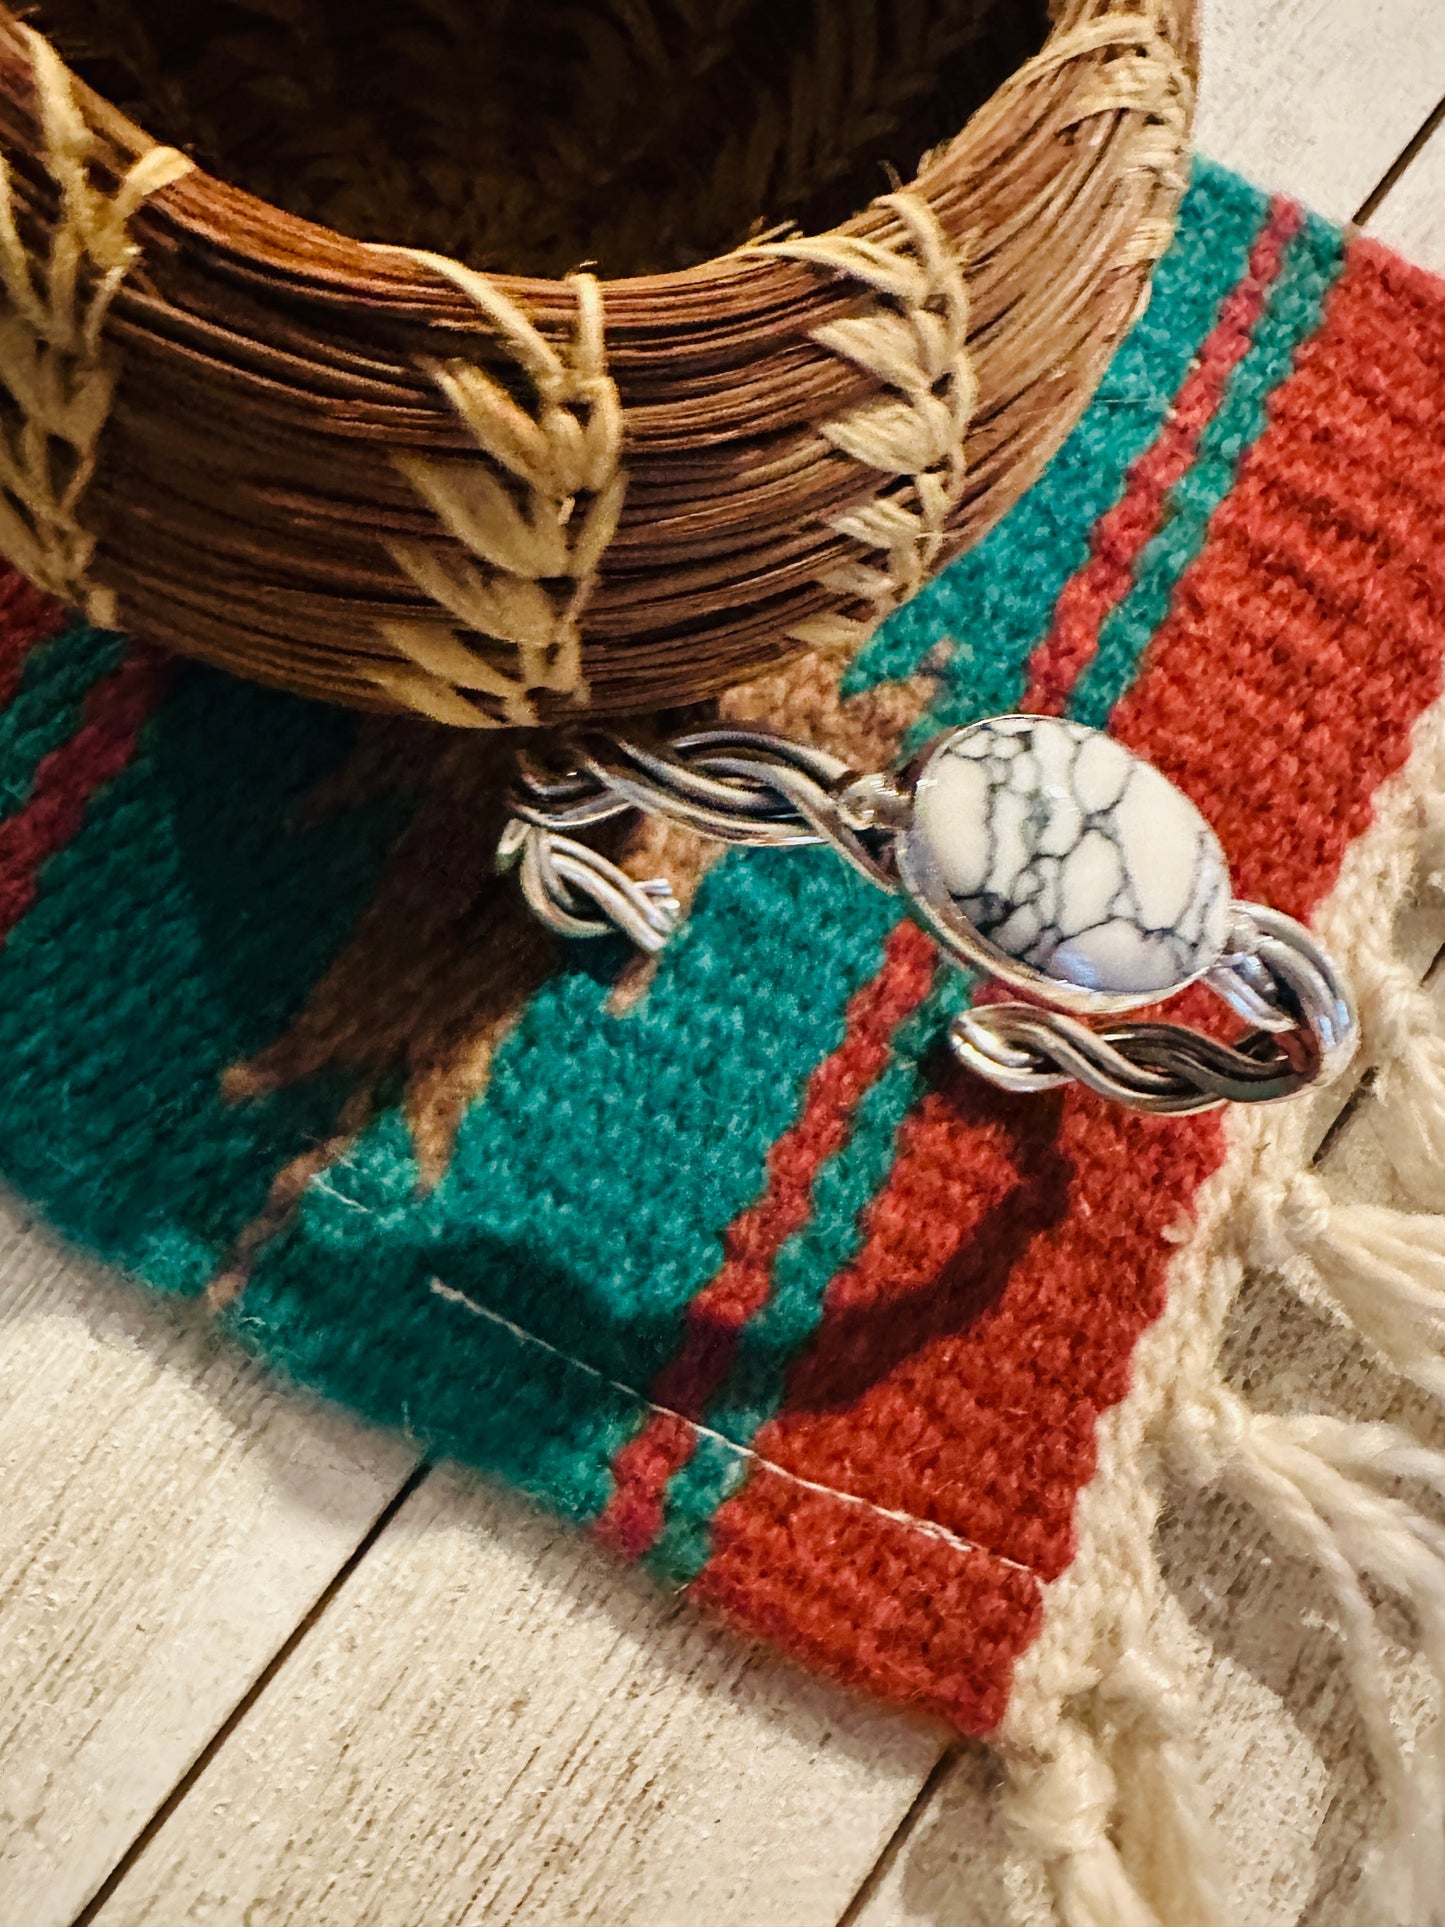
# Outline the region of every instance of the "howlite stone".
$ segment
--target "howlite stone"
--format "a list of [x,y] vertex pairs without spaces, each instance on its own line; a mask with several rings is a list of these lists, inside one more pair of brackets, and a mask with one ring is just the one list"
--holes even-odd
[[1058,718],[1012,716],[961,729],[934,748],[917,780],[908,843],[912,869],[942,891],[969,924],[1001,953],[1056,983],[1112,996],[1145,999],[1179,989],[1218,961],[1226,942],[1232,889],[1219,841],[1194,805],[1159,772],[1100,731]]

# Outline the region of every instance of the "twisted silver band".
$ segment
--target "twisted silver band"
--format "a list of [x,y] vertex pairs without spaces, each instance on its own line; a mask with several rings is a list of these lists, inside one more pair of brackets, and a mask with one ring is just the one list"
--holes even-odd
[[[499,866],[517,869],[526,902],[547,926],[567,937],[593,937],[620,931],[645,952],[659,952],[678,926],[679,904],[663,878],[639,883],[575,835],[636,813],[662,817],[726,843],[760,848],[828,844],[870,882],[919,906],[900,878],[894,845],[912,810],[906,784],[884,774],[859,774],[826,752],[764,731],[719,727],[690,732],[656,747],[597,731],[577,740],[575,765],[561,773],[523,762],[498,852]],[[1300,924],[1264,906],[1234,902],[1224,952],[1201,979],[1252,1027],[1231,1045],[1187,1027],[1151,1021],[1092,1024],[1048,1003],[1052,987],[1015,967],[995,973],[1025,986],[1038,1003],[983,1002],[955,1017],[948,1032],[952,1050],[963,1065],[1008,1092],[1037,1092],[1076,1082],[1129,1109],[1177,1115],[1229,1102],[1271,1102],[1336,1075],[1353,1053],[1357,1025],[1350,993],[1334,964]],[[955,963],[977,970],[980,949],[921,917]],[[1070,990],[1073,1009],[1088,995]]]
[[[560,932],[565,919],[569,934],[604,934],[617,920],[607,908],[602,922],[590,917],[574,891],[554,892],[551,877],[540,881],[544,859],[538,846],[562,833],[596,826],[633,812],[663,817],[730,845],[783,847],[830,844],[871,882],[890,891],[898,886],[866,839],[877,814],[871,798],[883,779],[857,778],[844,762],[814,747],[759,731],[719,728],[690,732],[655,750],[601,731],[577,739],[577,765],[560,776],[523,760],[511,799],[512,814],[498,851],[501,863],[523,865],[523,888],[535,913]],[[634,937],[645,950],[660,950],[675,923],[665,929],[650,907],[663,899],[661,882],[641,885],[601,858],[609,896],[627,901],[629,918],[648,924],[648,938]],[[579,878],[581,894],[602,905]]]

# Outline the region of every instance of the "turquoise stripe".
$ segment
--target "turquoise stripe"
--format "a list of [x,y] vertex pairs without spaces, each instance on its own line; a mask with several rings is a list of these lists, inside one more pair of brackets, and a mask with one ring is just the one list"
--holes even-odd
[[[898,1029],[889,1066],[863,1096],[850,1140],[817,1174],[809,1222],[784,1244],[775,1263],[769,1302],[742,1334],[737,1360],[724,1392],[705,1414],[709,1427],[746,1446],[782,1405],[788,1368],[821,1322],[825,1294],[830,1281],[856,1258],[863,1242],[866,1209],[883,1184],[896,1158],[898,1131],[926,1089],[919,1062],[954,1013],[968,1004],[969,983],[962,973],[945,966],[929,996]],[[664,1529],[650,1559],[654,1569],[668,1584],[687,1584],[707,1560],[709,1518],[737,1484],[747,1462],[718,1442],[703,1441],[690,1463],[669,1483]]]
[[1150,306],[1113,360],[1089,409],[1045,473],[993,532],[880,629],[847,674],[846,693],[915,674],[941,638],[952,638],[955,651],[931,714],[914,737],[1016,709],[1024,691],[1028,656],[1046,633],[1063,586],[1088,559],[1094,524],[1121,496],[1129,467],[1156,439],[1198,348],[1216,322],[1222,301],[1247,272],[1249,255],[1269,207],[1264,197],[1212,163],[1197,162],[1174,246],[1157,270]]
[[1289,376],[1300,348],[1319,328],[1325,301],[1344,264],[1343,236],[1320,220],[1310,217],[1288,246],[1251,346],[1233,373],[1220,408],[1204,430],[1195,462],[1169,495],[1160,530],[1144,549],[1132,590],[1103,626],[1097,654],[1077,684],[1068,710],[1080,721],[1101,728],[1136,677],[1141,657],[1167,617],[1178,583],[1203,549],[1212,517],[1234,486],[1242,458],[1267,427],[1269,397]]
[[[89,802],[78,836],[45,863],[37,899],[0,950],[0,1169],[64,1232],[164,1291],[199,1292],[215,1272],[241,1226],[261,1207],[274,1172],[334,1129],[337,1081],[324,1078],[253,1104],[228,1104],[219,1088],[223,1071],[282,1032],[349,931],[399,825],[399,806],[368,808],[300,833],[289,826],[295,808],[353,743],[353,720],[204,671],[181,671],[174,693],[144,730],[131,765]],[[114,639],[82,629],[37,657],[32,694],[77,722],[80,691],[113,657]],[[8,745],[23,772],[48,733],[37,721]]]
[[919,1062],[955,1012],[967,1005],[970,986],[963,973],[945,966],[931,995],[898,1029],[889,1065],[860,1102],[856,1126],[847,1144],[820,1170],[814,1186],[810,1220],[782,1248],[774,1265],[771,1299],[742,1334],[736,1364],[725,1393],[707,1413],[708,1422],[727,1435],[747,1443],[782,1403],[786,1371],[821,1321],[824,1294],[831,1279],[854,1260],[862,1246],[865,1211],[885,1181],[896,1157],[898,1131],[925,1091]]
[[[244,1298],[244,1330],[296,1374],[375,1414],[395,1417],[405,1396],[418,1432],[439,1449],[457,1450],[462,1416],[423,1430],[424,1401],[390,1371],[398,1347],[412,1361],[444,1329],[451,1371],[464,1361],[472,1383],[492,1389],[473,1408],[468,1453],[520,1482],[538,1436],[490,1425],[493,1405],[531,1408],[524,1388],[535,1363],[498,1327],[473,1318],[459,1337],[454,1317],[427,1295],[432,1275],[620,1383],[644,1389],[678,1346],[685,1308],[721,1264],[726,1226],[760,1194],[770,1147],[795,1118],[809,1072],[841,1041],[849,999],[878,970],[897,906],[822,850],[752,853],[720,864],[705,879],[692,915],[667,953],[648,997],[623,1017],[606,1007],[618,958],[586,946],[542,988],[498,1052],[487,1097],[465,1116],[448,1173],[429,1198],[420,1197],[405,1130],[391,1114],[309,1190],[293,1230],[266,1253]],[[615,1408],[574,1374],[571,1399],[551,1410],[549,1439],[570,1441],[574,1471],[565,1502],[573,1517],[601,1507],[610,1494]],[[354,1346],[357,1276],[385,1268],[396,1347]]]
[[120,637],[73,624],[32,650],[23,664],[19,689],[10,705],[0,713],[0,819],[14,814],[30,797],[37,769],[43,758],[69,740],[80,725],[85,699],[94,685],[119,664],[126,646]]
[[[756,853],[722,864],[705,879],[694,913],[670,950],[647,999],[624,1017],[608,1014],[609,983],[573,968],[545,985],[498,1056],[487,1098],[464,1120],[452,1165],[424,1215],[447,1281],[484,1290],[488,1304],[612,1376],[645,1387],[678,1346],[684,1309],[721,1264],[723,1230],[760,1194],[769,1148],[796,1118],[808,1074],[843,1038],[849,1000],[879,969],[896,906],[822,850]],[[539,1269],[569,1280],[561,1292],[537,1281]],[[500,1267],[495,1253],[516,1254]]]
[[[642,1389],[678,1346],[686,1305],[720,1266],[727,1225],[760,1196],[769,1149],[796,1116],[809,1072],[841,1040],[847,1000],[877,969],[897,908],[821,852],[735,854],[708,875],[684,932],[664,956],[650,995],[625,1018],[606,1009],[611,961],[588,953],[542,988],[499,1051],[487,1097],[466,1115],[449,1172],[430,1199],[419,1199],[405,1129],[385,1118],[309,1193],[291,1230],[262,1255],[240,1321],[253,1343],[310,1383],[543,1495],[576,1520],[592,1516],[612,1493],[609,1460],[634,1423],[582,1373],[544,1409],[526,1394],[535,1366],[497,1326],[461,1317],[427,1289],[433,1276],[622,1384]],[[1244,269],[1266,205],[1252,190],[1204,165],[1186,202],[1180,240],[1158,275],[1153,305],[1120,354],[1100,396],[1043,479],[998,530],[881,630],[847,679],[850,693],[912,674],[944,634],[959,643],[927,729],[1013,706],[1063,583],[1085,558],[1094,521],[1119,496],[1129,464],[1155,437],[1191,358]],[[856,1245],[858,1218],[892,1162],[898,1117],[917,1099],[916,1068],[900,1062],[865,1107],[854,1142],[818,1176],[813,1228],[780,1259],[781,1299],[748,1340],[749,1374],[727,1422],[746,1431],[775,1398],[782,1355],[811,1331],[826,1278]],[[720,1447],[726,1467],[711,1474],[714,1494],[736,1475],[736,1453]],[[706,1482],[711,1451],[702,1451],[689,1475]],[[371,1310],[358,1327],[359,1279]],[[679,1535],[692,1508],[676,1505]]]
[[646,1419],[644,1403],[546,1346],[539,1346],[468,1306],[496,1307],[502,1281],[517,1275],[581,1319],[595,1312],[602,1294],[567,1268],[549,1239],[505,1245],[483,1227],[468,1238],[460,1221],[451,1225],[452,1250],[417,1196],[417,1172],[407,1125],[392,1111],[309,1190],[293,1232],[268,1249],[254,1280],[226,1321],[240,1339],[293,1379],[339,1398],[369,1420],[403,1430],[431,1456],[456,1458],[481,1466],[579,1526],[594,1518],[611,1496],[610,1460]]
[[705,1567],[712,1551],[712,1522],[718,1510],[744,1485],[755,1463],[747,1449],[721,1437],[699,1437],[692,1459],[670,1482],[666,1496],[664,1526],[643,1564],[660,1585],[677,1590],[691,1583]]

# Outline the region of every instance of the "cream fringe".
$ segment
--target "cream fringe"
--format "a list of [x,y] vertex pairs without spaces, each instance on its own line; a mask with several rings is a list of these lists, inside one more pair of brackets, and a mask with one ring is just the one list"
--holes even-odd
[[0,411],[0,549],[32,582],[64,601],[82,604],[92,620],[113,627],[117,616],[113,594],[89,584],[95,541],[80,519],[82,501],[95,469],[100,438],[111,411],[117,376],[115,357],[104,342],[105,325],[116,296],[140,255],[127,225],[146,198],[191,171],[193,162],[172,148],[155,147],[140,158],[108,196],[90,176],[96,138],[82,116],[69,72],[42,36],[22,26],[31,54],[36,99],[43,130],[45,166],[59,194],[58,214],[44,262],[31,257],[19,228],[12,172],[0,153],[0,390],[11,405]]
[[[1228,1313],[1248,1267],[1267,1268],[1328,1302],[1374,1357],[1445,1402],[1445,1216],[1340,1202],[1309,1169],[1311,1106],[1230,1115],[1227,1160],[1202,1188],[1171,1273],[1168,1308],[1137,1346],[1131,1395],[1100,1422],[1098,1471],[1077,1506],[1078,1557],[1047,1593],[1044,1633],[1021,1661],[999,1743],[1008,1774],[1006,1812],[1022,1844],[1045,1862],[1063,1927],[1234,1927],[1235,1915],[1194,1755],[1182,1633],[1167,1611],[1152,1541],[1166,1475],[1246,1499],[1282,1545],[1313,1564],[1328,1602],[1386,1809],[1382,1834],[1364,1870],[1369,1918],[1389,1927],[1442,1927],[1445,1903],[1445,1528],[1394,1489],[1403,1480],[1445,1496],[1445,1455],[1396,1426],[1307,1413],[1282,1416],[1255,1409],[1223,1380],[1217,1359]],[[1351,850],[1315,928],[1351,971],[1361,998],[1366,1064],[1375,1074],[1380,1142],[1408,1193],[1445,1213],[1445,1045],[1429,999],[1380,941],[1422,868],[1438,867],[1445,791],[1445,704],[1421,721],[1410,766],[1378,798],[1374,825]],[[1436,1722],[1411,1749],[1396,1730],[1371,1585],[1395,1595],[1410,1611],[1417,1650],[1434,1682]]]

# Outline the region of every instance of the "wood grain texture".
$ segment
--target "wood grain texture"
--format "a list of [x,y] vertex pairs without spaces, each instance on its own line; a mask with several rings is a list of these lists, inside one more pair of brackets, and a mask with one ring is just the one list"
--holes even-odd
[[1263,186],[1294,194],[1337,222],[1352,218],[1445,93],[1445,14],[1435,0],[1207,0],[1196,145]]
[[[1438,125],[1384,200],[1369,224],[1369,231],[1396,249],[1438,273],[1445,274],[1445,121]],[[1445,15],[1436,31],[1445,39]]]
[[404,1478],[413,1460],[408,1447],[274,1386],[232,1347],[218,1343],[194,1309],[152,1299],[51,1244],[8,1201],[0,1207],[0,1610],[5,1685],[0,1700],[0,1906],[6,1927],[60,1927],[87,1899],[216,1729],[219,1720],[288,1636]]
[[[739,1644],[552,1523],[448,1470],[433,1475],[405,1506],[98,1915],[95,1927],[247,1921],[249,1927],[384,1927],[396,1920],[616,1923],[616,1927],[806,1927],[838,1920],[942,1751],[937,1734],[866,1706]],[[1180,1494],[1162,1539],[1206,1714],[1206,1771],[1251,1927],[1290,1927],[1314,1899],[1341,1906],[1372,1800],[1351,1708],[1312,1574],[1281,1556],[1250,1515],[1215,1500]],[[993,1771],[982,1749],[965,1748],[870,1883],[850,1927],[928,1927],[968,1920],[994,1927],[1048,1927],[1051,1918],[1038,1871],[1015,1858],[988,1795]],[[1342,1408],[1426,1421],[1330,1322],[1260,1283],[1241,1301],[1232,1342],[1235,1366],[1270,1403],[1317,1402],[1323,1386]],[[1323,1171],[1343,1195],[1390,1196],[1367,1102],[1336,1137]],[[1422,970],[1445,934],[1445,905],[1429,899],[1401,925],[1400,951]],[[1421,1688],[1400,1646],[1398,1710],[1413,1723]],[[1325,1094],[1315,1126],[1322,1137],[1346,1095]]]
[[[446,1472],[429,1479],[388,1526],[119,1883],[98,1919],[160,1927],[238,1923],[618,1922],[618,1927],[796,1927],[839,1920],[940,1756],[941,1740],[748,1651],[522,1507]],[[0,1239],[0,1454],[9,1494],[0,1516],[0,1927],[67,1923],[129,1847],[354,1550],[411,1465],[405,1448],[276,1389],[177,1311],[130,1293],[49,1245],[12,1213]],[[1216,1742],[1209,1767],[1234,1849],[1254,1870],[1255,1921],[1344,1927],[1315,1844],[1324,1803],[1333,1798],[1343,1847],[1369,1811],[1329,1640],[1313,1626],[1309,1585],[1275,1566],[1241,1520],[1203,1510],[1180,1516],[1166,1542],[1196,1634]],[[1229,163],[1344,217],[1366,197],[1445,89],[1445,35],[1437,0],[1213,0],[1207,22],[1203,145]],[[1013,1862],[986,1801],[987,1761],[969,1750],[888,1855],[850,1921],[866,1926],[1041,1920],[1038,1884]],[[1437,136],[1392,190],[1375,225],[1386,240],[1438,261],[1445,153]],[[1368,1185],[1367,1125],[1340,1140]],[[1436,904],[1421,949],[1445,925]]]
[[[1383,1927],[1360,1911],[1353,1892],[1359,1860],[1377,1820],[1377,1797],[1353,1703],[1315,1570],[1286,1554],[1250,1508],[1211,1493],[1172,1490],[1158,1538],[1166,1589],[1165,1610],[1182,1641],[1200,1708],[1202,1777],[1230,1870],[1237,1918],[1248,1927]],[[1038,1866],[1015,1856],[996,1809],[986,1797],[992,1770],[981,1749],[961,1753],[881,1864],[850,1927],[933,1927],[945,1920],[988,1922],[988,1927],[1054,1927],[1054,1918]],[[1388,1419],[1445,1446],[1445,1417],[1436,1405],[1369,1361],[1341,1321],[1273,1279],[1250,1278],[1232,1313],[1224,1354],[1227,1373],[1263,1409]],[[1337,1197],[1409,1206],[1393,1184],[1376,1135],[1376,1107],[1366,1094],[1317,1167]],[[1394,1715],[1406,1733],[1418,1732],[1429,1704],[1430,1683],[1402,1622],[1385,1620]],[[1401,950],[1418,966],[1445,938],[1445,906],[1435,899],[1411,916]],[[1320,1137],[1345,1100],[1327,1094],[1315,1117]],[[1445,970],[1435,970],[1431,988],[1445,1020]]]
[[323,1629],[287,1663],[97,1920],[106,1926],[245,1920],[249,1927],[393,1927],[393,1923],[521,1920],[626,1927],[726,1922],[829,1927],[901,1818],[940,1749],[940,1736],[799,1675],[771,1654],[753,1652],[549,1521],[446,1470],[415,1492],[327,1613]]

